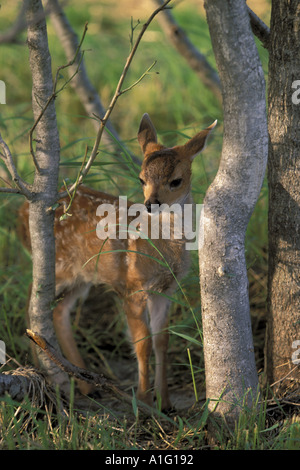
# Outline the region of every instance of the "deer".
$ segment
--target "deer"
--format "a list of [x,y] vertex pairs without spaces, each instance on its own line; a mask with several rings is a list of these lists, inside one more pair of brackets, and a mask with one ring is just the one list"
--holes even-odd
[[[149,238],[136,236],[120,237],[120,228],[115,238],[108,237],[104,240],[99,239],[95,228],[99,220],[96,209],[105,203],[116,208],[118,226],[119,208],[119,198],[93,189],[81,184],[77,189],[71,207],[72,217],[63,217],[63,203],[56,210],[54,231],[56,248],[56,298],[62,298],[53,309],[53,319],[54,327],[62,352],[71,363],[81,368],[87,367],[78,349],[72,332],[71,313],[79,299],[86,299],[92,285],[107,284],[122,298],[130,336],[137,360],[138,370],[137,398],[149,406],[154,406],[154,396],[160,397],[162,410],[170,410],[172,406],[169,396],[167,380],[167,356],[169,336],[168,332],[170,299],[177,287],[180,280],[189,272],[189,252],[185,246],[185,238],[173,238],[171,229],[170,239],[158,238],[149,242]],[[194,157],[204,149],[208,136],[215,126],[217,121],[198,133],[184,144],[168,148],[158,142],[156,130],[148,114],[144,114],[140,123],[137,137],[143,156],[139,178],[143,190],[146,219],[149,223],[155,212],[164,204],[171,205],[175,203],[181,207],[188,203],[192,203],[191,186],[191,168]],[[23,241],[30,247],[28,223],[28,203],[24,203],[20,210],[20,217],[23,228]],[[155,366],[154,391],[151,387],[149,361],[154,349]],[[80,392],[86,395],[91,392],[91,384],[79,381]],[[133,202],[127,202],[127,209],[132,208]],[[163,258],[164,262],[156,262],[157,258]],[[100,221],[105,218],[102,214]]]

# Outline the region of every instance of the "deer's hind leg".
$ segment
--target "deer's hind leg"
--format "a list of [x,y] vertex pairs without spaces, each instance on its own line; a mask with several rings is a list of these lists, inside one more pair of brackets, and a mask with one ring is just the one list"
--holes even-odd
[[[54,309],[53,314],[53,321],[56,334],[63,353],[71,363],[81,368],[86,368],[84,361],[77,347],[73,334],[70,315],[77,302],[80,298],[84,300],[87,296],[90,289],[90,285],[84,285],[77,287],[65,293],[63,298]],[[82,381],[78,381],[78,385],[81,393],[86,394],[91,393],[93,389],[92,385]]]

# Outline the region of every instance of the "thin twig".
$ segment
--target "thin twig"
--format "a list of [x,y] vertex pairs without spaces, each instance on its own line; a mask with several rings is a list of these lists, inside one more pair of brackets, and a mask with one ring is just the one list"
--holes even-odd
[[64,185],[70,199],[69,204],[65,207],[64,208],[64,212],[62,216],[61,215],[60,220],[64,220],[67,216],[71,216],[71,214],[69,214],[69,211],[73,202],[76,192],[77,188],[79,184],[79,180],[81,173],[86,161],[88,149],[88,146],[86,146],[86,149],[83,161],[81,167],[79,171],[76,179],[75,184],[76,185],[73,192],[71,194],[67,186],[67,184],[64,179]]
[[[103,118],[102,118],[91,154],[82,172],[81,176],[77,185],[82,183],[83,179],[89,171],[98,153],[99,146],[105,126],[114,108],[119,97],[123,94],[125,90],[122,91],[122,87],[128,71],[140,43],[145,32],[156,15],[167,7],[167,5],[173,0],[168,0],[153,12],[149,18],[143,26],[128,56],[113,97]],[[65,191],[59,194],[59,199],[66,197],[69,194]],[[69,192],[72,193],[76,186],[76,182],[69,188]],[[128,88],[132,90],[132,86]],[[136,83],[139,83],[139,79]]]
[[[88,27],[88,23],[86,22],[85,24],[83,33],[80,42],[77,47],[75,54],[72,60],[71,60],[65,65],[59,66],[56,73],[54,92],[58,80],[58,76],[61,70],[72,66],[75,62],[79,53],[85,37]],[[72,76],[67,80],[63,86],[58,92],[62,90],[72,79],[78,72],[78,70],[82,61],[84,51],[82,51],[82,54],[80,60],[79,58],[78,66],[76,70]]]
[[[71,26],[63,9],[61,0],[49,0],[45,3],[50,12],[50,17],[59,40],[66,55],[67,61],[71,60],[74,55],[79,43],[77,35]],[[102,104],[101,99],[97,91],[91,82],[83,59],[81,60],[80,74],[77,74],[71,82],[71,85],[77,94],[79,99],[83,106],[88,116],[97,115],[103,117],[105,113],[105,109]],[[139,158],[130,151],[123,142],[121,147],[120,143],[121,140],[117,132],[112,123],[109,120],[106,124],[106,132],[103,134],[102,141],[105,145],[107,150],[112,154],[114,159],[119,163],[121,167],[128,169],[128,162],[124,163],[124,159],[123,152],[130,156],[131,165],[140,167],[141,163]],[[96,120],[92,120],[92,126],[98,131],[99,124]],[[67,69],[70,76],[73,72],[74,66]]]
[[[14,189],[9,181],[4,178],[5,177],[0,176],[0,179],[10,188]],[[3,158],[3,154],[1,154],[2,159]]]
[[4,193],[17,194],[22,194],[21,190],[16,188],[4,187],[0,187],[0,193]]
[[33,198],[33,193],[30,185],[25,182],[19,175],[13,160],[9,147],[3,139],[0,132],[0,145],[2,148],[4,154],[0,153],[0,158],[4,161],[5,165],[11,176],[13,181],[18,188],[1,188],[0,191],[3,192],[16,193],[20,193],[26,196],[29,200]]
[[[290,370],[287,374],[271,384],[270,387],[275,387],[273,386],[277,385],[285,380],[299,367],[298,364]],[[281,366],[287,365],[289,363],[284,363],[286,364],[281,364]],[[293,377],[289,378],[292,380],[295,378]]]
[[133,84],[126,88],[120,91],[120,95],[121,95],[131,90],[136,86],[143,80],[145,76],[149,74],[153,67],[156,65],[157,61],[154,61],[152,65],[140,76],[138,80],[136,80]]

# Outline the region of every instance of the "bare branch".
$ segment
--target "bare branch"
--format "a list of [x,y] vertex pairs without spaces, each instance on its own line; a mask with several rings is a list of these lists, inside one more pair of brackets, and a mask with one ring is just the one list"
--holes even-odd
[[[78,48],[78,39],[61,7],[60,3],[56,0],[48,1],[47,5],[52,23],[64,49],[67,60],[71,60]],[[89,116],[100,116],[100,119],[105,115],[105,109],[101,102],[99,95],[91,83],[88,76],[85,65],[84,60],[81,60],[80,73],[72,80],[71,85],[76,91],[80,100],[88,115]],[[119,148],[116,148],[116,141],[121,141],[117,132],[108,120],[106,128],[110,131],[104,134],[103,138],[104,142],[108,149],[113,151],[119,161],[123,162],[123,158],[119,154]],[[140,160],[126,149],[135,164],[140,165]],[[76,63],[69,68],[69,73],[73,74]],[[91,121],[98,131],[99,124],[96,120]]]
[[26,4],[28,0],[24,0],[18,16],[14,24],[6,31],[0,34],[0,42],[1,44],[5,43],[12,44],[24,44],[24,40],[23,42],[18,39],[18,35],[26,28],[25,13],[27,6]]
[[270,34],[270,30],[266,24],[247,6],[248,11],[250,18],[250,22],[253,34],[260,40],[264,48],[268,49],[269,47]]
[[[76,192],[76,190],[79,184],[79,178],[81,174],[81,172],[85,164],[87,156],[88,148],[87,146],[86,149],[83,161],[75,182],[75,187],[73,192],[71,194],[67,186],[67,184],[64,179],[64,185],[66,189],[66,191],[69,197],[69,201],[68,206],[65,202],[64,211],[64,212],[60,219],[61,220],[65,219],[67,216],[71,216],[68,211],[69,211],[73,202]],[[52,210],[52,208],[49,209]]]
[[[200,79],[215,95],[220,102],[222,101],[220,80],[217,72],[209,63],[206,58],[192,43],[187,36],[184,30],[178,25],[169,9],[165,9],[158,18],[161,27],[171,43],[184,58],[193,71],[194,70]],[[162,0],[152,0],[152,3],[156,5],[162,5]]]
[[[185,59],[192,70],[194,70],[204,84],[208,88],[212,91],[220,102],[222,101],[220,80],[217,72],[209,63],[206,58],[191,42],[183,29],[178,24],[174,18],[170,9],[165,9],[159,17],[158,20],[164,32],[171,43]],[[264,47],[268,49],[268,44],[270,31],[266,24],[247,6],[250,19],[251,27],[253,32],[262,43]],[[156,5],[162,5],[162,0],[151,0]]]
[[[164,10],[171,1],[172,0],[167,0],[158,8],[154,11],[146,22],[143,26],[128,56],[113,97],[105,114],[101,121],[95,141],[91,154],[85,166],[80,175],[78,182],[73,184],[69,189],[70,193],[74,191],[78,184],[80,184],[89,171],[98,153],[98,150],[102,135],[109,118],[115,106],[118,99],[124,91],[122,88],[126,76],[136,52],[145,32],[154,18],[155,18],[157,14]],[[65,191],[59,194],[60,199],[67,196],[69,194]]]
[[[11,183],[7,179],[2,176],[0,176],[0,180],[2,180],[6,186],[4,187],[0,187],[0,192],[5,193],[12,193],[19,194],[21,193],[19,189],[18,188],[14,188]],[[0,166],[0,170],[1,172],[1,168]]]
[[[41,348],[48,357],[65,372],[77,379],[84,381],[111,393],[120,399],[130,404],[132,403],[132,397],[125,392],[121,390],[112,382],[102,375],[87,370],[74,365],[64,358],[56,349],[52,347],[50,343],[41,336],[27,328],[26,333],[29,339],[34,342],[37,346]],[[138,402],[140,409],[149,413],[149,407],[142,402]]]
[[[81,50],[82,45],[88,28],[88,23],[86,22],[85,24],[83,33],[80,41],[75,51],[74,56],[66,65],[61,65],[63,66],[58,67],[56,74],[54,85],[54,89],[56,89],[57,84],[60,71],[66,68],[72,67],[75,63],[76,62],[77,62],[77,66],[75,70],[70,77],[64,84],[61,88],[61,89],[57,91],[57,93],[63,90],[69,82],[73,81],[72,80],[78,72],[83,60],[83,57],[84,51],[83,51],[79,54]],[[77,60],[78,57],[78,62]]]
[[18,194],[22,194],[21,190],[20,190],[16,188],[4,187],[0,187],[0,193],[7,193]]
[[[23,0],[21,8],[19,13],[14,24],[6,31],[0,34],[0,44],[6,43],[7,44],[15,44],[24,45],[25,41],[18,40],[18,35],[27,28],[28,25],[25,18],[25,14],[27,9],[27,5],[29,0]],[[35,23],[39,20],[44,16],[44,12],[40,15],[35,15],[35,16],[32,22]],[[45,15],[49,14],[47,8],[45,11]]]
[[137,80],[131,85],[125,89],[124,89],[120,91],[120,95],[125,93],[131,90],[136,86],[143,80],[145,76],[149,74],[152,69],[156,64],[156,61],[154,61],[152,65],[140,76],[138,80]]
[[0,154],[0,158],[2,159],[6,166],[11,176],[13,181],[17,187],[17,189],[13,188],[1,188],[0,191],[3,192],[9,192],[20,193],[27,197],[26,198],[30,200],[33,196],[32,187],[25,182],[19,175],[13,160],[9,147],[3,139],[0,132],[0,145],[3,151],[3,154]]

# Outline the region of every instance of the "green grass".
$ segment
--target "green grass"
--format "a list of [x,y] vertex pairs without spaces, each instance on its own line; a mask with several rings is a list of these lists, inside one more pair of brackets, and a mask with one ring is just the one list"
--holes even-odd
[[[172,308],[170,331],[170,356],[172,385],[183,395],[196,395],[199,400],[192,409],[180,411],[170,417],[156,415],[146,420],[136,411],[134,393],[131,408],[120,408],[120,404],[105,400],[95,404],[96,410],[88,414],[76,411],[76,402],[70,402],[65,418],[57,411],[58,397],[54,394],[49,401],[33,403],[27,399],[19,405],[7,397],[0,400],[0,449],[207,449],[291,449],[299,447],[300,422],[279,407],[281,414],[281,421],[270,422],[267,402],[263,401],[258,411],[244,409],[234,433],[216,424],[217,443],[210,445],[207,439],[208,408],[204,398],[204,365],[201,341],[201,307],[199,301],[199,281],[197,263],[197,254],[193,252],[191,272],[176,293]],[[130,92],[121,97],[112,115],[112,121],[124,142],[133,153],[140,155],[136,135],[142,113],[148,112],[155,123],[164,145],[176,145],[217,118],[219,123],[204,153],[198,156],[193,165],[193,193],[195,202],[201,203],[208,187],[217,171],[222,143],[222,111],[216,100],[166,41],[157,24],[153,23],[142,44],[134,61],[125,86],[131,85],[156,60],[155,70]],[[31,362],[30,347],[24,333],[26,327],[25,316],[28,287],[31,281],[31,264],[29,255],[19,242],[16,231],[17,223],[17,210],[22,201],[21,197],[0,194],[0,339],[5,342],[8,356],[12,358],[4,369],[16,368],[16,361],[23,366]],[[84,4],[78,1],[71,2],[66,10],[72,25],[80,37],[85,21],[89,20],[89,30],[84,44],[86,65],[92,82],[99,92],[105,106],[109,103],[129,50],[130,16],[113,14],[110,8],[106,8],[91,0]],[[75,315],[75,333],[79,344],[92,369],[97,370],[101,367],[111,377],[115,377],[124,366],[125,376],[119,381],[130,394],[135,383],[135,366],[126,337],[126,326],[120,302],[109,294],[101,292],[100,303],[106,313],[99,318],[96,304],[91,301],[85,316],[79,308]],[[21,175],[29,181],[34,177],[28,143],[28,132],[33,122],[31,110],[31,80],[26,46],[0,45],[0,62],[1,78],[7,84],[7,105],[1,107],[0,126],[2,135],[10,147]],[[258,351],[257,362],[260,369],[263,344],[263,327],[265,315],[267,243],[267,187],[265,183],[247,231],[246,244],[255,345]],[[56,105],[61,144],[61,178],[74,179],[81,164],[86,144],[91,145],[96,133],[70,85],[56,100]],[[102,144],[100,157],[95,163],[87,182],[97,188],[116,194],[126,194],[132,199],[140,202],[142,197],[136,174],[130,166],[127,172],[121,171]],[[207,25],[200,11],[190,9],[187,3],[174,12],[181,25],[187,27],[191,38],[214,63]],[[53,70],[66,62],[58,39],[49,24],[49,36]],[[4,30],[9,21],[13,22],[15,8],[11,5],[0,18],[0,28]],[[265,50],[259,49],[266,70],[267,59]],[[1,161],[0,176],[5,177]]]
[[[32,404],[27,398],[20,404],[7,397],[0,399],[0,450],[7,450],[120,450],[203,450],[209,448],[216,450],[299,450],[300,434],[300,425],[299,418],[291,418],[283,412],[280,421],[272,422],[266,400],[259,404],[255,410],[244,407],[233,431],[224,424],[211,420],[207,402],[201,405],[196,405],[187,413],[170,417],[158,412],[147,419],[140,416],[135,407],[134,396],[132,402],[132,409],[122,416],[100,405],[96,412],[85,414],[75,409],[72,399],[64,414],[56,412],[56,406],[59,406],[59,399],[53,395],[45,408],[41,410],[41,403]],[[207,424],[213,427],[214,442],[208,441]]]

